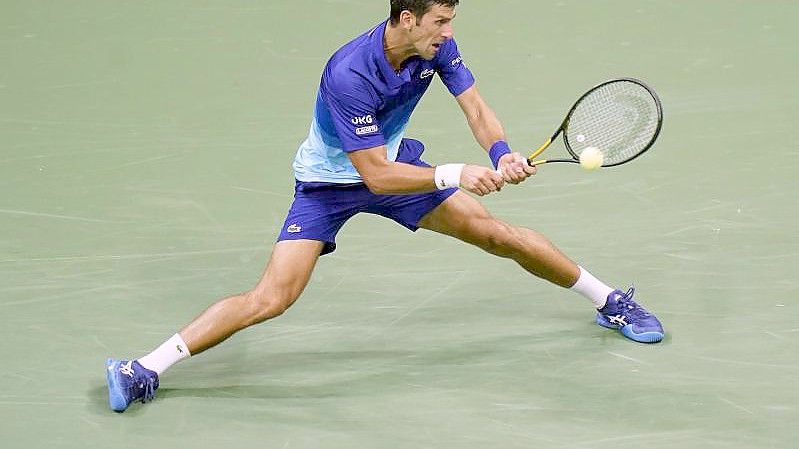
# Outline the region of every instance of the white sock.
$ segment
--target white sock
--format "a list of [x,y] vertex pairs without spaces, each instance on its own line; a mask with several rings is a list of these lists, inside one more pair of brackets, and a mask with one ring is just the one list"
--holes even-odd
[[579,293],[591,301],[597,309],[601,309],[606,303],[608,295],[615,290],[594,277],[593,275],[583,268],[578,266],[580,270],[580,275],[577,281],[570,289]]
[[185,343],[179,334],[175,334],[171,338],[147,355],[137,360],[145,368],[156,372],[159,376],[171,366],[180,361],[191,356],[191,355]]

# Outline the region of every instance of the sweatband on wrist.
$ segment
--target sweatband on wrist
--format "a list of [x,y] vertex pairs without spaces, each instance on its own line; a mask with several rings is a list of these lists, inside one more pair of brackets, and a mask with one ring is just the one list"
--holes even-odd
[[498,168],[498,164],[501,157],[512,152],[508,144],[503,140],[499,140],[492,145],[489,151],[489,156],[492,162],[495,169]]
[[465,164],[445,164],[436,167],[434,177],[436,186],[438,190],[443,190],[449,188],[456,187],[456,188],[460,186],[460,178]]

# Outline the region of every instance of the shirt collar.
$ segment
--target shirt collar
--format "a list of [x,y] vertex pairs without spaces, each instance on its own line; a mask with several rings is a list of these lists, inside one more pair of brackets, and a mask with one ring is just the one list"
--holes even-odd
[[410,71],[407,64],[397,74],[387,59],[384,47],[384,40],[385,30],[388,23],[388,19],[375,28],[370,34],[370,38],[372,41],[372,53],[375,61],[389,88],[395,89],[410,81]]

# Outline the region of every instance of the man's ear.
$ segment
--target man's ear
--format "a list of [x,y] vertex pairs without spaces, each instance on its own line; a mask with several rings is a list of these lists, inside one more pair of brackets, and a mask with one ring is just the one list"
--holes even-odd
[[399,25],[407,31],[411,31],[417,23],[417,19],[415,15],[409,10],[404,10],[400,13],[399,20]]

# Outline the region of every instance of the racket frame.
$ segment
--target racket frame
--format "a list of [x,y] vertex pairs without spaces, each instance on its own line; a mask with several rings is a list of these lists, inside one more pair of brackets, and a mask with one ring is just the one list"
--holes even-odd
[[[559,127],[547,141],[532,153],[527,159],[529,165],[535,166],[547,163],[554,163],[558,162],[571,163],[579,163],[579,157],[571,147],[568,141],[566,131],[573,113],[583,99],[598,89],[612,83],[623,81],[636,84],[644,88],[652,97],[655,103],[658,117],[657,126],[653,135],[649,142],[643,149],[632,156],[624,160],[610,164],[603,164],[602,167],[611,167],[620,165],[633,160],[643,154],[654,144],[658,137],[662,127],[663,115],[662,104],[659,97],[653,89],[644,82],[638,79],[629,77],[622,77],[608,80],[594,86],[577,99],[569,111]],[[561,133],[563,133],[563,142],[572,159],[546,159],[534,160],[552,144]]]

